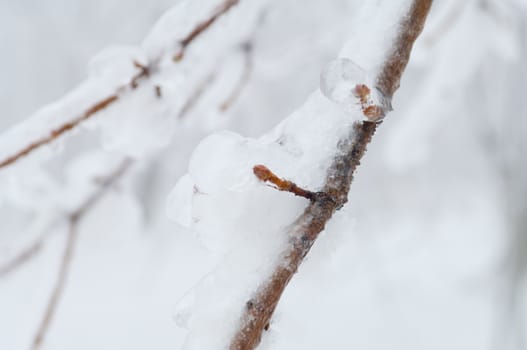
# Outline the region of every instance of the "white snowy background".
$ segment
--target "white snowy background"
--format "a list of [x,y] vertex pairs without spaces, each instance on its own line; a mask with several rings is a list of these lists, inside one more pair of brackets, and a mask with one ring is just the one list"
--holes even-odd
[[[334,138],[348,115],[318,92],[321,72],[338,56],[351,57],[369,73],[390,34],[390,24],[409,0],[243,1],[193,44],[179,65],[164,61],[159,74],[69,135],[0,171],[0,267],[39,237],[44,237],[44,247],[17,269],[0,277],[0,350],[29,349],[57,277],[67,230],[67,214],[126,156],[134,159],[129,172],[82,219],[69,277],[42,349],[209,349],[229,335],[237,306],[242,308],[246,294],[265,273],[253,255],[277,248],[283,240],[283,229],[305,205],[305,201],[257,183],[249,168],[259,162],[313,190],[320,186]],[[349,204],[334,216],[284,294],[260,349],[527,349],[527,312],[527,162],[527,3],[523,0],[436,0],[393,103],[394,110],[381,125],[362,163],[351,188]],[[136,72],[131,61],[157,56],[208,14],[220,0],[167,1],[0,0],[0,160],[31,139],[76,116]],[[249,79],[227,112],[219,107],[232,92],[246,67],[243,43],[251,42]],[[201,84],[205,91],[183,116],[181,111]],[[159,102],[152,91],[153,83],[162,86],[163,96]]]

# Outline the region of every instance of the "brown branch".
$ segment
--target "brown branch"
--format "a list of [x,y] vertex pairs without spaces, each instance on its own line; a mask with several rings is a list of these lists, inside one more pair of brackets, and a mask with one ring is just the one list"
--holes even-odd
[[236,85],[230,95],[220,104],[219,108],[221,112],[227,111],[237,100],[248,83],[253,69],[253,60],[252,56],[253,52],[252,43],[250,42],[245,42],[241,47],[244,57],[243,69],[240,77]]
[[207,88],[211,86],[216,78],[216,73],[217,72],[213,71],[207,75],[197,86],[180,110],[178,115],[178,119],[182,119],[186,117],[189,113],[196,105],[203,95],[207,89]]
[[183,57],[186,49],[196,38],[206,30],[220,17],[227,12],[233,7],[238,4],[239,0],[226,0],[221,4],[217,8],[213,13],[211,17],[197,25],[193,30],[180,41],[180,50],[173,56],[173,60],[176,62],[180,61]]
[[[242,49],[245,53],[245,61],[243,71],[239,81],[234,89],[226,100],[220,104],[219,109],[222,113],[229,109],[239,96],[249,79],[250,73],[252,69],[252,59],[249,52],[251,49],[245,48],[251,46],[247,43],[242,45]],[[216,79],[217,73],[216,71],[211,71],[197,86],[180,110],[177,118],[181,119],[185,118],[194,108],[203,96],[207,89],[211,87]]]
[[145,65],[142,64],[137,61],[133,61],[134,67],[138,68],[138,73],[132,77],[129,84],[132,89],[136,89],[139,85],[139,81],[144,78],[146,78],[150,76],[151,69],[149,66]]
[[27,247],[20,252],[14,257],[9,261],[0,267],[0,278],[5,277],[11,273],[15,270],[22,266],[37,254],[41,250],[43,243],[44,237],[39,237]]
[[44,315],[37,332],[33,340],[31,348],[33,350],[39,349],[43,342],[46,333],[52,321],[59,301],[63,293],[69,274],[72,259],[77,238],[77,220],[73,217],[71,217],[69,223],[69,230],[64,250],[57,280],[45,310]]
[[318,193],[303,189],[297,185],[293,182],[279,177],[270,170],[264,165],[257,165],[253,167],[253,173],[260,181],[265,182],[271,182],[277,190],[289,192],[297,196],[303,197],[310,200],[314,200],[318,197]]
[[[121,94],[128,89],[134,90],[139,86],[140,82],[149,78],[152,73],[156,71],[155,63],[143,64],[134,61],[133,64],[139,70],[135,75],[131,77],[129,83],[117,88],[116,92],[96,102],[80,116],[64,124],[49,132],[49,134],[38,140],[32,142],[28,145],[5,159],[0,161],[0,169],[12,164],[31,153],[37,149],[54,141],[67,132],[73,129],[83,122],[90,118],[98,112],[108,107],[118,100]],[[187,47],[197,38],[202,34],[219,18],[240,1],[238,0],[224,0],[208,19],[200,23],[183,38],[180,42],[180,47],[178,53],[173,57],[176,61],[181,60]],[[156,94],[160,95],[160,91],[156,90]],[[159,60],[153,60],[153,62],[159,62]]]
[[352,92],[359,100],[363,114],[367,117],[369,121],[376,122],[381,121],[384,117],[387,111],[386,107],[375,105],[371,97],[371,90],[367,85],[363,84],[358,84],[353,90]]
[[91,195],[87,197],[84,201],[75,211],[71,213],[71,217],[75,217],[78,219],[81,217],[95,205],[107,192],[129,169],[133,162],[130,158],[126,158],[110,173],[106,176],[102,178],[98,178],[98,183],[99,185],[95,191]]
[[[328,170],[326,180],[322,191],[327,196],[321,196],[311,202],[304,212],[294,223],[290,232],[290,243],[284,253],[284,260],[279,263],[269,279],[263,283],[251,299],[247,302],[241,319],[240,326],[232,339],[230,346],[230,350],[253,350],[259,343],[263,332],[268,326],[273,313],[287,284],[296,272],[320,233],[335,211],[339,209],[346,203],[349,190],[354,174],[379,123],[366,121],[353,124],[350,134],[339,142],[337,154]],[[413,44],[422,29],[433,0],[414,0],[409,12],[402,22],[392,50],[389,54],[377,79],[377,88],[385,97],[389,101],[399,86],[400,79],[408,61]]]
[[84,112],[81,116],[66,123],[56,129],[51,131],[47,136],[30,144],[24,148],[0,162],[0,168],[2,168],[12,164],[21,158],[26,156],[33,151],[42,146],[50,143],[58,138],[58,137],[76,127],[82,122],[88,119],[98,112],[104,109],[115,102],[120,96],[113,94],[101,100]]
[[[5,277],[26,263],[37,255],[41,250],[47,237],[46,233],[34,240],[30,245],[26,247],[10,260],[6,263],[0,266],[0,278]],[[83,207],[79,208],[72,214],[70,216],[75,214],[75,212],[85,212],[90,208],[86,207],[93,205],[98,199],[97,197],[102,196],[106,190],[113,182],[112,178],[121,176],[121,172],[125,172],[127,167],[131,164],[131,160],[124,160],[119,169],[119,173],[112,174],[110,177],[106,177],[101,179],[97,182],[100,186],[97,191],[85,200]]]
[[69,215],[69,226],[67,239],[59,269],[58,277],[47,305],[42,319],[32,342],[31,349],[36,350],[40,348],[44,340],[48,330],[53,320],[57,307],[65,289],[70,271],[78,235],[78,225],[83,216],[91,209],[126,172],[129,168],[131,164],[131,160],[125,159],[114,171],[100,181],[100,186],[89,196],[85,200],[78,208]]

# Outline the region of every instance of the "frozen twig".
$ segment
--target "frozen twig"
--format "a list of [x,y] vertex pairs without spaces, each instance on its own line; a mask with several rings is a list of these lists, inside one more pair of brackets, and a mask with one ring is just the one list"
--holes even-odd
[[48,136],[46,136],[38,140],[31,143],[27,146],[0,162],[0,168],[8,166],[42,146],[50,143],[65,133],[75,128],[81,123],[94,115],[98,112],[106,108],[119,99],[119,95],[113,94],[99,101],[93,105],[80,116],[49,132]]
[[[311,202],[300,217],[294,223],[290,232],[290,242],[284,253],[284,258],[275,268],[269,279],[263,282],[251,299],[246,302],[240,324],[231,341],[230,350],[253,350],[259,344],[263,332],[268,326],[274,311],[286,286],[296,272],[320,233],[335,211],[342,207],[346,202],[354,172],[365,152],[368,144],[371,140],[379,123],[368,121],[354,123],[348,136],[339,142],[338,151],[328,171],[325,183],[321,192],[327,194]],[[389,101],[398,88],[402,74],[408,62],[413,43],[421,32],[433,0],[414,0],[407,15],[403,19],[397,36],[377,78],[376,87],[385,97]]]
[[230,95],[220,104],[219,108],[221,112],[227,111],[236,101],[239,97],[249,81],[253,67],[253,49],[252,44],[249,40],[241,45],[241,49],[243,53],[244,60],[243,65],[242,72],[238,81],[236,85]]
[[186,48],[201,34],[205,31],[220,17],[227,12],[233,7],[238,4],[239,0],[224,0],[217,8],[210,17],[206,20],[200,23],[186,36],[180,42],[180,50],[173,56],[173,60],[176,62],[181,60],[183,58]]
[[317,197],[317,192],[313,192],[302,188],[297,185],[293,182],[279,177],[270,170],[264,165],[257,165],[253,167],[253,172],[256,177],[260,180],[264,182],[268,182],[273,184],[276,189],[292,193],[297,196],[303,197],[310,200],[315,200]]
[[208,87],[210,87],[213,83],[216,78],[216,72],[212,71],[199,82],[197,86],[192,93],[180,110],[178,116],[179,120],[185,118],[189,113],[196,105],[206,91]]
[[31,349],[36,350],[40,348],[43,343],[46,334],[51,324],[59,302],[65,288],[70,271],[71,264],[74,253],[78,235],[78,224],[82,218],[108,191],[126,172],[129,168],[132,160],[126,159],[107,176],[100,181],[100,186],[89,196],[84,200],[78,208],[69,215],[68,220],[68,233],[57,279],[43,316],[32,342]]
[[[160,60],[153,60],[152,63],[144,64],[134,61],[133,63],[138,70],[136,74],[130,78],[128,83],[117,88],[114,93],[96,102],[79,116],[48,132],[46,136],[28,143],[28,145],[19,150],[15,151],[8,157],[0,161],[0,169],[12,164],[31,153],[42,146],[49,144],[54,141],[67,132],[75,128],[80,124],[93,116],[98,112],[110,106],[120,99],[124,92],[128,90],[135,90],[141,82],[149,78],[153,72],[157,71],[156,66]],[[193,41],[203,33],[220,17],[227,12],[239,2],[239,0],[224,0],[211,15],[210,17],[201,22],[182,39],[179,43],[180,45],[177,52],[173,57],[175,61],[179,61],[183,58],[185,51]],[[161,94],[160,89],[155,89],[156,94],[159,98]]]

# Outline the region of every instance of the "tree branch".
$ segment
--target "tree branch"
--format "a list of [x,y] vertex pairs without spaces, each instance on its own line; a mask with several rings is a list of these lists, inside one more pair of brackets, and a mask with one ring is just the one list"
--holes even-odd
[[0,278],[5,277],[15,270],[23,265],[36,255],[41,249],[43,244],[44,239],[43,235],[34,241],[28,246],[26,247],[14,257],[9,261],[0,267]]
[[[284,259],[277,266],[269,279],[262,284],[255,294],[246,304],[241,320],[239,328],[232,339],[230,346],[230,350],[253,350],[259,343],[263,332],[268,326],[271,318],[284,290],[328,221],[336,210],[340,209],[346,202],[355,169],[357,168],[379,124],[372,121],[354,122],[350,134],[339,142],[338,151],[327,173],[325,184],[322,191],[327,196],[320,196],[311,202],[300,217],[294,223],[290,232],[290,242],[284,255]],[[402,74],[408,62],[413,44],[421,31],[433,0],[414,0],[406,17],[402,20],[397,37],[376,81],[376,87],[385,97],[385,113],[389,110],[390,100],[399,86]]]
[[59,302],[63,294],[70,271],[71,264],[74,253],[78,235],[78,224],[82,218],[108,191],[126,172],[129,168],[131,164],[131,160],[125,159],[122,163],[100,182],[100,187],[89,196],[85,200],[78,208],[69,215],[68,222],[69,226],[67,239],[59,269],[58,277],[47,305],[42,319],[32,342],[31,349],[36,350],[40,348],[44,340],[48,330],[52,322]]
[[[114,93],[96,102],[79,116],[49,132],[48,135],[41,138],[30,143],[25,147],[15,152],[0,162],[0,169],[8,166],[31,153],[37,149],[52,142],[64,134],[75,128],[80,124],[93,116],[98,112],[108,107],[116,102],[122,95],[125,91],[136,89],[142,81],[148,79],[153,72],[157,71],[157,65],[160,60],[153,60],[151,64],[141,64],[137,62],[133,62],[138,71],[135,75],[131,77],[128,83],[117,88]],[[240,0],[223,0],[219,7],[214,11],[210,17],[201,22],[182,39],[179,42],[180,46],[177,52],[173,57],[176,62],[182,59],[187,48],[219,18],[237,4]],[[160,96],[160,90],[155,88],[156,95]]]
[[253,69],[253,45],[251,41],[247,41],[241,45],[241,49],[243,54],[244,61],[241,75],[236,85],[233,90],[225,100],[220,104],[219,109],[222,112],[226,112],[234,104],[241,94],[248,83]]
[[17,152],[0,162],[0,168],[2,168],[12,164],[21,158],[26,156],[38,148],[42,146],[50,143],[65,133],[76,127],[82,122],[88,119],[100,111],[106,108],[118,100],[119,96],[120,95],[114,94],[103,99],[96,103],[82,114],[81,116],[72,120],[53,130],[46,136],[39,140],[33,142],[21,150]]
[[187,117],[187,116],[193,109],[200,100],[209,87],[213,84],[216,78],[217,74],[215,70],[208,74],[199,82],[197,86],[192,93],[180,110],[178,114],[178,119],[183,119]]
[[206,20],[197,25],[185,38],[180,41],[181,48],[180,51],[173,56],[173,60],[176,62],[181,60],[183,58],[185,50],[195,39],[205,31],[220,17],[227,12],[234,6],[238,4],[239,0],[224,0],[218,7],[210,17]]
[[44,315],[37,332],[33,340],[31,348],[33,350],[39,349],[43,342],[46,333],[51,323],[55,313],[57,305],[63,293],[64,288],[66,284],[70,269],[72,259],[74,252],[75,244],[77,240],[77,220],[71,217],[69,223],[69,230],[65,246],[57,280],[50,298],[47,305]]

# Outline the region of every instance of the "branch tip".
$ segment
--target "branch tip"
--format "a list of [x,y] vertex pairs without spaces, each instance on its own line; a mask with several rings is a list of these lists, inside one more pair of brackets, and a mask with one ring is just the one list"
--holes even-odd
[[378,122],[382,120],[386,113],[384,108],[374,103],[371,97],[371,89],[367,85],[363,84],[357,84],[352,91],[353,95],[358,98],[360,103],[363,114],[367,117],[368,121],[374,122]]
[[265,182],[269,182],[274,185],[275,188],[281,191],[284,191],[292,193],[297,196],[303,197],[312,201],[316,200],[320,197],[318,193],[303,189],[290,180],[283,179],[279,177],[264,165],[255,165],[253,168],[253,173],[260,181]]

